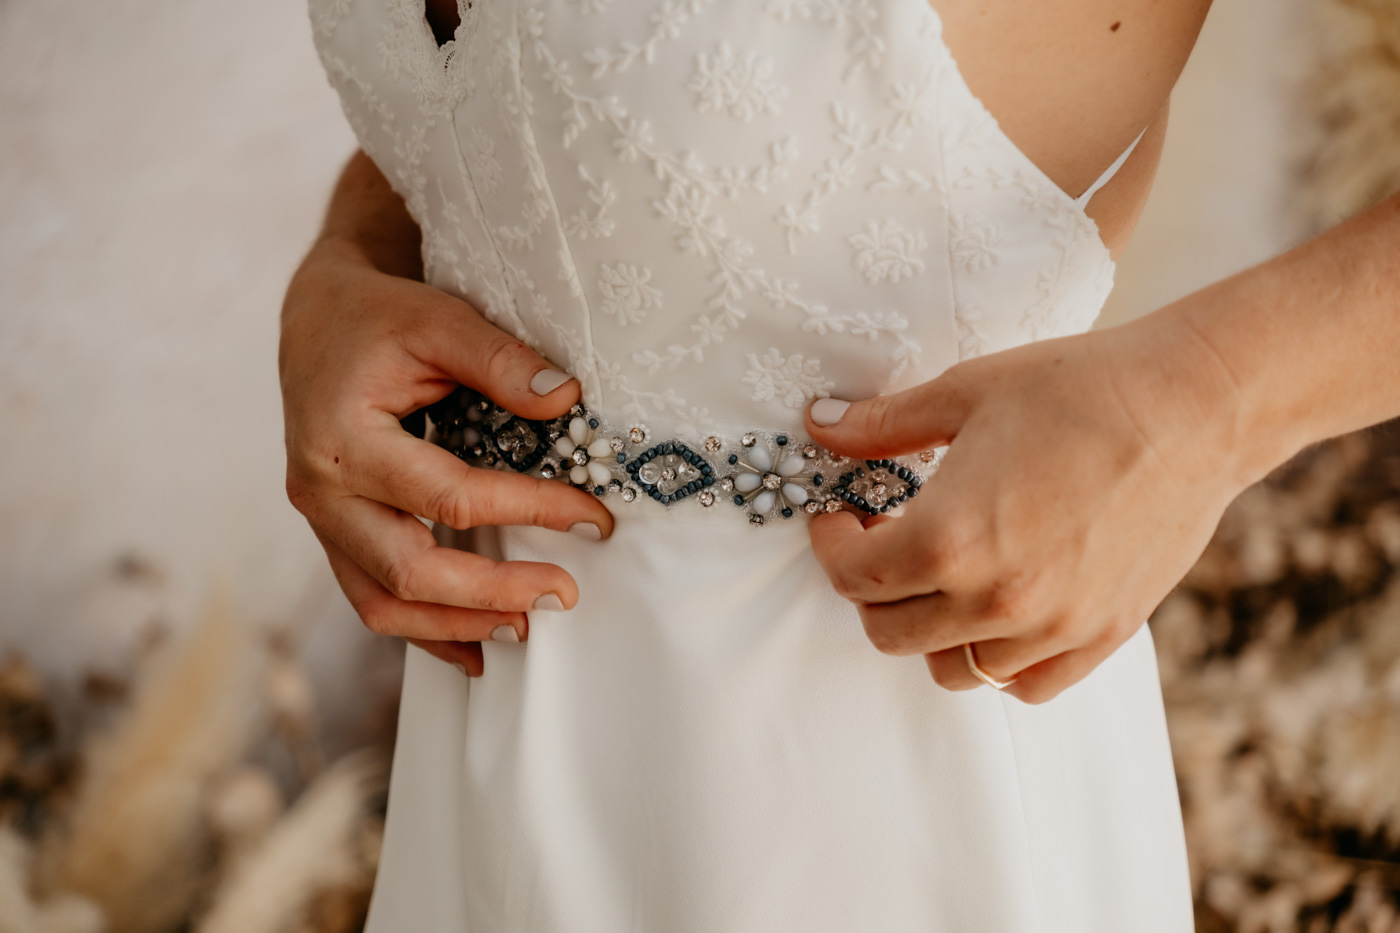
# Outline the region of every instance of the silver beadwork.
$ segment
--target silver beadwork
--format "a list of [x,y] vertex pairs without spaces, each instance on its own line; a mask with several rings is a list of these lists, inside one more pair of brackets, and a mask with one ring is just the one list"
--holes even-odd
[[477,467],[500,469],[570,483],[603,497],[613,494],[626,504],[643,498],[667,508],[695,498],[703,509],[732,500],[753,525],[778,524],[800,512],[810,515],[852,509],[869,514],[888,512],[916,494],[927,472],[914,469],[919,460],[933,459],[935,467],[942,454],[907,461],[853,459],[837,455],[802,437],[785,432],[745,431],[733,443],[716,434],[688,440],[663,435],[657,438],[641,423],[620,428],[577,404],[567,415],[547,421],[523,419],[482,400],[479,394],[462,389],[429,409],[437,443]]

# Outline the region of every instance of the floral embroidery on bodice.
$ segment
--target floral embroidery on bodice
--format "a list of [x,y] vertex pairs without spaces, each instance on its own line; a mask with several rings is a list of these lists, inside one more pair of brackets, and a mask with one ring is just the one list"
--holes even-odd
[[401,195],[422,230],[425,276],[581,379],[588,407],[686,437],[755,426],[797,431],[804,407],[815,397],[863,398],[924,382],[961,359],[1090,327],[1111,287],[1113,264],[1091,219],[1004,135],[961,79],[927,0],[460,0],[455,38],[439,48],[424,17],[423,0],[311,0],[312,21],[321,58],[361,144]]

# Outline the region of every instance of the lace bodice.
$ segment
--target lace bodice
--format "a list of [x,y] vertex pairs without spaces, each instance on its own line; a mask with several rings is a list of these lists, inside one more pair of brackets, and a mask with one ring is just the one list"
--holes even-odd
[[320,56],[361,144],[400,193],[421,229],[427,281],[460,297],[581,380],[589,407],[684,436],[764,426],[794,430],[813,397],[864,398],[928,380],[959,359],[1090,327],[1111,287],[1113,263],[1090,218],[1006,137],[964,83],[941,37],[940,20],[924,0],[458,0],[462,20],[452,40],[439,48],[424,17],[422,0],[311,0]]

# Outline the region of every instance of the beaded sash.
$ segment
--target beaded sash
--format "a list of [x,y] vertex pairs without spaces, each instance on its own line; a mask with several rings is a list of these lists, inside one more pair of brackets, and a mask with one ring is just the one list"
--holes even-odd
[[550,480],[569,482],[600,497],[614,496],[627,503],[644,498],[666,507],[685,502],[708,508],[727,501],[743,510],[751,524],[762,525],[775,519],[848,509],[871,515],[885,513],[917,495],[926,475],[936,469],[943,450],[919,453],[910,463],[890,459],[862,460],[840,456],[814,443],[785,434],[751,430],[734,439],[712,434],[692,447],[678,438],[656,440],[645,424],[614,425],[576,404],[567,415],[548,421],[532,421],[511,414],[473,390],[462,387],[426,410],[434,428],[432,440],[471,465],[513,471]]

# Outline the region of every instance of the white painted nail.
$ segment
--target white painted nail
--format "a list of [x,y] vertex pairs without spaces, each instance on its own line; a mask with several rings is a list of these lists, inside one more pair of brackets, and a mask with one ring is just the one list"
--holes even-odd
[[469,676],[466,668],[464,664],[460,662],[451,662],[453,666],[465,676]]
[[514,627],[508,624],[502,624],[493,629],[490,634],[491,640],[498,642],[518,643],[520,639]]
[[591,522],[579,522],[570,526],[569,531],[574,534],[587,540],[594,541],[601,540],[602,536],[601,530],[598,526]]
[[850,406],[850,402],[833,398],[820,398],[811,406],[810,413],[813,422],[819,426],[828,427],[837,424]]
[[554,369],[543,369],[534,374],[529,383],[531,391],[537,395],[543,396],[548,394],[570,381],[572,377],[565,373]]
[[552,611],[561,612],[566,610],[561,600],[556,594],[550,593],[546,593],[538,598],[535,602],[532,608],[537,611]]

